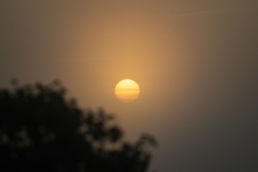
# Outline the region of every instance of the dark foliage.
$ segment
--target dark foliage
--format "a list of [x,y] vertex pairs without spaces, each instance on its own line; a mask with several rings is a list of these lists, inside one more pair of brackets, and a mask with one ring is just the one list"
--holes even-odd
[[123,141],[123,132],[121,128],[114,123],[114,117],[105,113],[102,109],[96,112],[80,109],[74,100],[69,100],[66,96],[66,91],[57,80],[48,85],[38,84],[23,86],[17,86],[17,81],[12,82],[13,87],[11,90],[5,89],[0,90],[0,172],[9,172],[23,171],[44,172],[60,171],[69,172],[107,172],[146,172],[150,161],[151,155],[147,148],[150,146],[156,146],[156,141],[152,136],[145,134],[137,140],[134,144]]

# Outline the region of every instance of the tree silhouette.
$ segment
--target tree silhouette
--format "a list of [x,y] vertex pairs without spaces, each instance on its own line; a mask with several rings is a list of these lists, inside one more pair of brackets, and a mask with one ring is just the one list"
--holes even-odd
[[149,150],[149,146],[156,146],[157,144],[154,138],[147,134],[142,135],[134,144],[124,141],[122,129],[114,123],[114,116],[105,113],[103,109],[100,109],[96,112],[79,108],[75,100],[66,98],[66,89],[61,85],[59,81],[55,81],[50,84],[46,85],[38,83],[32,85],[18,86],[17,82],[13,80],[12,85],[12,89],[0,89],[0,172],[30,171],[45,172],[59,171],[68,172],[101,172],[105,171],[120,172],[146,172],[151,158]]

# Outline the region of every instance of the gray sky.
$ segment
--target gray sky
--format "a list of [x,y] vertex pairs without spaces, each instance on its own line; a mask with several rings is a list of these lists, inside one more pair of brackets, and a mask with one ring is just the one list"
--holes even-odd
[[[258,171],[258,108],[258,2],[254,0],[188,0],[182,1],[162,0],[120,1],[88,1],[50,0],[34,1],[30,0],[18,1],[11,0],[7,1],[1,0],[0,8],[0,87],[7,86],[11,78],[16,77],[23,83],[29,83],[37,81],[47,83],[58,77],[69,90],[69,95],[76,97],[82,107],[95,109],[100,106],[105,108],[107,112],[114,113],[118,118],[119,123],[125,128],[128,139],[133,140],[143,132],[147,132],[155,135],[161,145],[155,152],[150,170],[156,170],[160,172],[186,172],[191,171],[208,172],[247,172]],[[134,79],[142,89],[138,100],[130,104],[124,104],[117,100],[114,94],[115,85],[121,80],[127,78]]]

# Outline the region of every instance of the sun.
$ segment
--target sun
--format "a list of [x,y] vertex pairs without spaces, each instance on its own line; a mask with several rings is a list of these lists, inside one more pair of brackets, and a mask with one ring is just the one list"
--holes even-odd
[[117,98],[121,101],[125,103],[129,103],[134,101],[139,97],[140,91],[139,85],[134,81],[130,79],[126,79],[119,81],[115,88],[115,94]]

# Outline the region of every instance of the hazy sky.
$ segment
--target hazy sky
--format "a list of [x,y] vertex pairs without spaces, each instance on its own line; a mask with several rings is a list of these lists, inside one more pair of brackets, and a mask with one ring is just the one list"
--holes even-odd
[[[155,151],[150,170],[156,170],[160,172],[190,172],[194,171],[203,172],[258,172],[258,0],[156,0],[118,1],[104,0],[100,1],[42,0],[1,0],[0,5],[0,87],[7,86],[11,78],[15,77],[23,83],[31,83],[37,81],[47,83],[58,77],[69,90],[69,95],[77,98],[81,107],[90,108],[104,107],[107,112],[116,114],[119,122],[125,130],[127,138],[133,140],[143,132],[147,132],[155,135],[161,145]],[[128,78],[135,80],[141,88],[141,93],[138,100],[130,104],[125,104],[116,99],[114,92],[115,85],[121,80]]]

